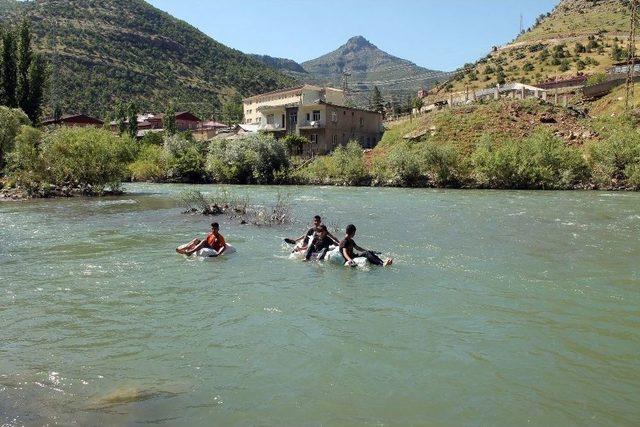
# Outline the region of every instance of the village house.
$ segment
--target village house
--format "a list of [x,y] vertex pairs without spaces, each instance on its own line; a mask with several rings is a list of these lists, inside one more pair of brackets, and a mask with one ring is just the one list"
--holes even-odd
[[310,142],[302,146],[296,154],[307,155],[326,154],[340,145],[346,145],[349,140],[356,140],[365,148],[374,147],[379,141],[383,132],[381,113],[346,106],[344,91],[332,88],[309,85],[302,85],[295,87],[266,93],[244,99],[244,124],[256,126],[259,131],[271,133],[277,138],[292,134],[304,137]]
[[209,121],[201,122],[196,129],[192,130],[192,134],[194,138],[198,141],[206,141],[211,139],[217,135],[222,129],[226,129],[229,127],[227,125],[211,120]]
[[43,120],[41,125],[45,127],[59,125],[57,126],[78,127],[102,127],[104,123],[102,120],[89,116],[85,114],[75,114],[71,115],[64,115],[59,118],[55,119],[54,118]]
[[[137,117],[138,137],[143,137],[146,133],[155,132],[162,132],[164,129],[164,113],[156,114],[146,113],[144,114],[138,114]],[[195,115],[189,112],[179,112],[175,114],[176,129],[179,131],[196,131],[201,125],[202,121]],[[112,131],[118,131],[118,121],[111,121],[109,125]],[[128,120],[124,122],[128,124]]]

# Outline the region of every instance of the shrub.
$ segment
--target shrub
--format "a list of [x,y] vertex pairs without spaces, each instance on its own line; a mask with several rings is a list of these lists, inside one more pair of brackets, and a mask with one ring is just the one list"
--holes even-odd
[[164,137],[164,148],[165,152],[168,157],[168,177],[183,182],[203,182],[207,177],[205,166],[206,159],[204,145],[198,143],[184,134],[169,135]]
[[162,132],[147,132],[142,138],[140,141],[141,146],[142,145],[153,145],[162,146],[164,142],[164,137]]
[[31,123],[26,114],[21,109],[12,109],[4,106],[0,106],[0,172],[6,165],[6,157],[13,148],[15,139],[19,132],[22,125],[30,125]]
[[422,151],[422,162],[423,172],[428,175],[435,184],[439,186],[445,186],[457,184],[462,180],[463,170],[463,165],[461,157],[456,148],[451,144],[426,143]]
[[249,184],[268,184],[276,182],[289,170],[289,160],[285,144],[276,140],[271,136],[264,134],[250,134],[238,139],[218,139],[211,142],[206,164],[206,168],[215,182]]
[[140,149],[137,157],[135,161],[129,165],[129,170],[133,181],[149,181],[156,182],[164,180],[168,174],[169,156],[161,146],[150,144],[145,144]]
[[505,141],[501,145],[490,139],[486,139],[477,147],[472,156],[472,161],[477,179],[480,185],[492,188],[543,189],[568,189],[584,182],[589,175],[586,163],[580,151],[566,146],[564,142],[547,131],[541,131],[525,139],[514,141]]
[[587,149],[590,165],[593,171],[593,176],[597,185],[606,188],[613,186],[625,185],[630,187],[637,188],[640,180],[640,135],[632,122],[627,118],[622,118],[615,120],[605,120],[606,137],[604,141],[594,142],[589,145]]
[[43,164],[46,169],[47,176],[51,183],[58,185],[71,185],[83,187],[91,186],[93,191],[100,193],[107,187],[117,189],[127,172],[127,164],[133,159],[135,142],[129,138],[116,136],[112,132],[101,129],[89,128],[63,128],[56,130],[45,137],[42,147]]
[[301,172],[306,179],[313,183],[337,184],[342,185],[354,185],[359,184],[369,179],[363,159],[363,155],[362,148],[359,143],[355,141],[351,141],[345,146],[338,147],[331,155],[317,158]]
[[7,171],[17,186],[24,189],[28,192],[38,187],[44,180],[44,174],[45,170],[40,150],[40,145],[43,137],[42,132],[29,126],[23,125],[15,139],[14,149],[9,153]]
[[419,160],[415,153],[416,149],[411,143],[403,141],[393,146],[393,147],[386,156],[378,156],[373,160],[371,173],[374,180],[380,183],[403,186],[413,186],[418,185],[423,182],[425,177],[422,174]]

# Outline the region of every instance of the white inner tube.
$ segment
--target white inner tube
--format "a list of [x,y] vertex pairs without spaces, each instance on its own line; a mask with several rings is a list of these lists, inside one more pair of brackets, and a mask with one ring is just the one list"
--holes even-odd
[[[200,249],[197,253],[197,256],[203,258],[215,258],[217,253],[216,251],[210,248],[202,248],[204,249]],[[235,248],[231,245],[227,244],[226,249],[221,256],[226,256],[224,255],[232,254],[237,252]]]

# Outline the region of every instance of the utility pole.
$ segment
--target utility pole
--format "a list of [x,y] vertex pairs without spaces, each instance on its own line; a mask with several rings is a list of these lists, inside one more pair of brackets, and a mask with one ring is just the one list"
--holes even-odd
[[628,65],[626,87],[625,107],[627,110],[635,108],[635,87],[634,79],[635,75],[636,53],[635,55],[636,47],[636,31],[638,16],[638,0],[631,0],[631,26],[629,35],[628,52]]
[[519,34],[522,34],[524,29],[523,20],[523,16],[524,15],[520,14],[520,29]]

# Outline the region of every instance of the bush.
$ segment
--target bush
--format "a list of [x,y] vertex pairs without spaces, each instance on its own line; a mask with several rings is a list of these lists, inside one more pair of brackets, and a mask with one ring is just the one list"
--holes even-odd
[[528,138],[515,141],[506,141],[501,144],[497,144],[488,138],[480,144],[472,155],[472,160],[477,180],[481,186],[493,188],[540,189],[569,189],[585,182],[589,175],[587,165],[582,155],[581,151],[565,146],[564,142],[547,131],[541,131]]
[[605,188],[623,186],[634,188],[640,188],[640,178],[640,135],[631,120],[627,118],[622,118],[615,120],[604,120],[605,128],[608,133],[605,140],[590,144],[587,149],[590,164],[595,182],[599,186]]
[[285,144],[276,140],[271,136],[264,134],[250,134],[238,139],[218,139],[211,142],[207,159],[206,169],[212,177],[215,182],[247,184],[268,184],[277,182],[286,174],[289,168],[289,160]]
[[168,165],[168,176],[173,179],[184,182],[201,182],[206,180],[205,160],[204,145],[198,143],[182,134],[176,134],[164,138],[164,147],[165,153],[169,156]]
[[11,151],[14,145],[14,141],[20,130],[21,126],[32,124],[26,114],[21,109],[12,109],[4,106],[0,106],[0,170],[1,172],[6,165],[6,157]]
[[147,132],[142,138],[140,141],[141,146],[142,145],[153,145],[162,146],[164,143],[164,137],[162,132]]
[[42,147],[43,164],[46,169],[47,178],[52,184],[61,185],[68,185],[84,187],[91,186],[93,191],[100,193],[107,187],[116,190],[127,173],[127,164],[134,158],[135,142],[129,138],[116,136],[112,132],[101,129],[91,128],[67,128],[63,127],[56,130],[45,137]]
[[455,185],[462,181],[463,171],[463,163],[457,149],[451,144],[426,143],[422,151],[422,163],[423,172],[428,175],[437,186],[444,186]]
[[156,182],[164,180],[168,174],[169,155],[165,151],[163,147],[151,144],[144,144],[141,148],[135,161],[129,165],[129,170],[133,181],[149,181]]
[[375,157],[372,164],[372,178],[379,183],[402,186],[417,186],[424,182],[426,178],[422,175],[421,166],[413,143],[402,141],[393,146],[387,155]]
[[15,139],[14,149],[9,153],[7,171],[17,187],[25,189],[29,193],[40,185],[44,180],[44,174],[45,170],[41,156],[40,147],[43,135],[41,131],[32,127],[23,125]]
[[345,146],[338,147],[331,155],[317,158],[301,172],[305,179],[313,183],[346,185],[357,185],[369,180],[369,176],[366,169],[363,159],[363,149],[357,141],[351,141]]

